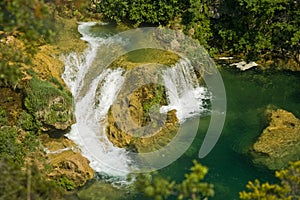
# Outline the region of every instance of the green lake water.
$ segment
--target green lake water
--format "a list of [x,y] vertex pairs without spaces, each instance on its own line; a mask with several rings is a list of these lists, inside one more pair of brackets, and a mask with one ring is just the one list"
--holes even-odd
[[[273,171],[267,170],[260,166],[254,166],[247,152],[251,146],[267,125],[267,120],[264,114],[267,107],[281,108],[291,112],[300,119],[300,73],[295,72],[277,71],[268,70],[264,71],[256,69],[252,69],[242,72],[233,67],[223,66],[219,69],[222,76],[226,90],[227,100],[227,111],[225,124],[220,138],[213,150],[203,159],[198,159],[198,152],[209,124],[210,116],[200,118],[200,124],[195,123],[197,120],[190,119],[183,125],[193,128],[198,126],[198,134],[188,151],[176,161],[167,167],[159,170],[159,174],[177,181],[181,181],[192,165],[192,160],[196,159],[201,163],[208,167],[209,171],[205,181],[213,183],[215,187],[215,197],[210,198],[216,200],[229,200],[238,199],[238,192],[244,190],[247,183],[250,180],[258,179],[263,182],[267,181],[272,182],[276,182]],[[105,194],[107,190],[103,185],[95,183],[84,188],[79,193],[82,199],[98,199],[96,196]],[[121,199],[125,196],[123,192],[112,192],[114,195],[108,197],[108,199]],[[134,199],[148,199],[140,195],[131,198]],[[89,198],[89,196],[94,196],[93,198]]]
[[[197,120],[188,120],[185,125],[191,127],[198,126],[198,134],[188,151],[176,161],[167,167],[160,170],[159,174],[177,181],[181,181],[192,165],[192,160],[196,159],[209,168],[209,172],[205,180],[215,185],[215,197],[210,198],[216,200],[229,200],[238,199],[238,192],[245,189],[245,186],[249,180],[258,179],[263,182],[267,181],[272,182],[276,182],[273,171],[267,170],[259,166],[254,166],[251,162],[251,158],[247,155],[247,151],[255,141],[267,124],[264,114],[265,109],[270,105],[293,112],[298,117],[300,117],[300,73],[295,73],[282,71],[278,72],[266,71],[260,71],[255,69],[242,72],[231,67],[223,67],[220,71],[222,75],[226,90],[228,107],[224,129],[218,142],[212,151],[203,159],[198,159],[198,152],[208,126],[210,120],[209,116],[201,118],[199,124],[194,123]],[[122,199],[124,194],[121,192],[116,194],[113,198]],[[148,199],[140,195],[131,198],[134,199]],[[103,194],[100,188],[99,195]]]
[[[212,151],[203,159],[199,159],[197,155],[209,122],[209,117],[201,118],[197,137],[188,151],[179,159],[171,165],[161,170],[160,173],[180,181],[192,165],[192,160],[196,159],[210,169],[205,181],[215,184],[215,197],[211,199],[219,200],[230,199],[238,199],[238,192],[245,189],[245,186],[249,180],[259,179],[263,182],[267,181],[272,182],[276,181],[274,177],[274,172],[252,164],[251,159],[246,152],[256,140],[262,131],[267,125],[267,123],[264,112],[269,105],[285,109],[292,112],[298,117],[300,117],[300,73],[263,71],[255,70],[250,70],[245,72],[241,72],[230,67],[220,69],[226,89],[227,99],[227,114],[224,128],[218,142]],[[191,120],[187,123],[191,126],[198,126]]]
[[[206,181],[214,184],[216,193],[214,199],[218,200],[231,199],[238,199],[238,192],[245,189],[245,186],[249,180],[258,179],[263,182],[267,181],[272,182],[277,181],[274,177],[274,172],[252,164],[251,159],[247,154],[247,151],[256,140],[262,131],[267,126],[267,122],[264,113],[267,107],[271,105],[275,107],[282,108],[293,113],[300,118],[300,73],[261,71],[255,69],[244,72],[238,70],[231,67],[226,67],[220,69],[226,89],[227,99],[227,114],[224,128],[218,142],[212,151],[203,159],[198,158],[198,151],[209,123],[209,117],[201,118],[197,137],[188,151],[179,159],[171,165],[159,171],[161,174],[171,177],[176,180],[180,181],[192,165],[192,160],[196,159],[209,168],[209,172],[206,178]],[[197,126],[191,119],[188,126]]]

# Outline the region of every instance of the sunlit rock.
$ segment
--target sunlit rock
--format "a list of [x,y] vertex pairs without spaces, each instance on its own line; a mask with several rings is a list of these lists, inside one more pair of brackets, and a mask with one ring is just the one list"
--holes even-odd
[[290,161],[295,161],[300,159],[300,120],[293,115],[293,113],[280,109],[270,111],[270,121],[269,126],[265,128],[263,132],[253,146],[253,163],[265,166],[272,170],[279,169],[287,166]]

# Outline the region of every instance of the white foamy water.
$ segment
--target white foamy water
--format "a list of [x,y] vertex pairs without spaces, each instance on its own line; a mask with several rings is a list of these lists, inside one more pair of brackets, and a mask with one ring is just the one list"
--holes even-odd
[[[95,38],[89,35],[88,29],[95,23],[83,23],[79,25],[78,31],[84,36],[81,38],[89,43],[89,47],[81,54],[71,53],[62,57],[65,63],[65,71],[62,77],[70,89],[74,97],[76,124],[73,125],[71,130],[67,137],[73,140],[81,149],[82,153],[90,162],[90,166],[96,171],[100,173],[105,173],[114,176],[126,177],[129,172],[130,161],[127,157],[125,150],[120,148],[114,147],[111,142],[107,139],[105,132],[105,128],[103,125],[108,110],[118,93],[124,78],[121,76],[123,69],[112,70],[108,69],[104,69],[102,73],[97,76],[90,84],[87,90],[82,93],[81,91],[85,84],[86,80],[86,76],[96,57],[97,53],[99,47],[113,41],[105,38]],[[114,166],[123,166],[123,171],[118,170],[114,170]],[[99,83],[103,83],[102,87],[98,87]],[[98,100],[98,104],[94,103]],[[101,90],[97,92],[98,88]],[[98,94],[101,96],[96,96]]]
[[167,94],[168,106],[164,106],[161,108],[161,112],[165,113],[170,110],[176,109],[176,114],[178,119],[181,124],[187,119],[199,115],[205,111],[206,111],[204,100],[210,99],[210,95],[206,88],[199,85],[194,69],[189,60],[185,59],[181,59],[174,66],[163,71],[163,78]]
[[[98,51],[114,52],[114,48],[108,48],[111,44],[122,42],[122,38],[110,37],[97,37],[92,35],[88,29],[96,23],[81,23],[77,29],[82,35],[82,39],[88,42],[89,46],[82,54],[71,53],[61,57],[65,64],[65,71],[62,76],[65,82],[68,86],[74,97],[76,124],[73,125],[71,130],[67,137],[74,141],[78,145],[81,150],[83,155],[90,161],[90,166],[97,172],[119,177],[125,178],[130,172],[136,168],[133,161],[129,158],[128,154],[124,149],[113,146],[105,134],[108,110],[114,102],[123,84],[126,74],[124,69],[108,69],[101,65],[101,60],[105,58],[108,54],[104,55]],[[209,98],[207,90],[198,83],[197,78],[192,65],[187,59],[181,59],[178,63],[171,67],[162,71],[162,75],[167,93],[168,106],[163,106],[160,111],[163,113],[176,108],[178,118],[181,124],[187,119],[201,114],[205,109],[205,105],[204,100]]]

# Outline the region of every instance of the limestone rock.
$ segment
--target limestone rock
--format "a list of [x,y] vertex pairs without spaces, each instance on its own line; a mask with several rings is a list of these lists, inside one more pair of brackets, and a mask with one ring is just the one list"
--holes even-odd
[[68,103],[66,103],[66,99],[62,96],[56,96],[51,99],[49,99],[48,106],[36,112],[36,115],[39,120],[44,124],[44,128],[43,126],[44,131],[50,131],[54,128],[57,130],[64,130],[62,131],[69,129],[71,126],[75,121],[73,114],[73,108],[68,105]]
[[60,178],[64,177],[73,182],[76,188],[77,187],[84,185],[86,182],[94,177],[94,173],[93,169],[89,166],[89,162],[86,158],[82,156],[79,150],[74,143],[70,140],[66,138],[50,138],[47,134],[43,134],[41,137],[42,142],[46,149],[47,155],[48,160],[53,169],[48,175],[51,179],[60,180]]
[[128,72],[122,87],[117,98],[108,113],[108,123],[106,131],[108,137],[111,142],[118,147],[127,148],[133,151],[142,152],[147,152],[159,149],[170,142],[172,138],[176,135],[179,124],[176,115],[176,110],[172,110],[165,114],[160,113],[159,108],[167,103],[166,101],[165,90],[163,86],[155,83],[159,83],[159,80],[156,80],[156,73],[158,70],[153,66],[149,65],[146,67],[136,68]]
[[296,118],[293,114],[287,111],[281,109],[277,109],[270,112],[270,121],[269,126],[265,128],[263,132],[253,146],[253,162],[256,164],[263,165],[273,170],[280,169],[288,165],[288,162],[298,160],[300,159],[300,120]]

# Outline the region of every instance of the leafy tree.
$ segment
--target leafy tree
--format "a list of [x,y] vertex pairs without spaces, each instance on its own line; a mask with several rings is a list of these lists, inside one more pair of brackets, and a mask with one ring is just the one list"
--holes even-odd
[[13,200],[22,199],[48,200],[53,199],[62,199],[62,191],[53,181],[47,180],[44,174],[42,174],[40,170],[34,165],[28,165],[22,169],[12,161],[8,159],[3,159],[3,157],[0,161],[0,177],[1,175],[0,184],[0,199],[9,199]]
[[[54,16],[50,12],[49,6],[42,0],[4,0],[0,2],[0,78],[0,83],[7,85],[15,85],[21,74],[20,68],[26,65],[30,64],[31,57],[37,50],[37,46],[52,40],[55,34],[55,29]],[[17,42],[23,44],[16,44]]]
[[138,25],[142,23],[155,24],[161,24],[166,25],[170,20],[174,18],[179,11],[179,7],[178,0],[138,0],[134,1],[128,0],[104,0],[97,4],[97,10],[103,13],[105,17],[118,23],[123,22],[129,22],[133,24]]
[[140,174],[137,178],[135,183],[136,189],[140,192],[144,193],[146,196],[154,198],[156,200],[167,199],[168,197],[175,196],[179,200],[186,199],[190,199],[195,200],[202,199],[208,197],[214,196],[214,192],[213,185],[205,182],[203,182],[204,178],[208,171],[207,167],[204,166],[194,160],[194,166],[191,167],[189,174],[185,174],[185,179],[181,183],[177,183],[161,177],[156,175],[146,174]]
[[133,1],[129,0],[104,0],[97,4],[97,11],[102,13],[108,19],[120,23],[134,24],[136,27],[142,24],[161,25],[167,25],[178,19],[185,33],[190,35],[199,40],[203,46],[208,47],[208,40],[211,38],[212,34],[210,27],[210,18],[211,14],[209,4],[210,6],[210,1],[206,0],[137,0]]
[[296,161],[298,162],[291,163],[289,167],[280,171],[276,171],[275,176],[281,181],[280,184],[260,183],[258,179],[253,182],[249,181],[246,187],[250,191],[244,191],[240,192],[240,199],[249,200],[271,200],[275,199],[290,200],[296,200],[300,199],[300,161]]
[[222,1],[219,8],[221,15],[220,19],[213,22],[214,36],[215,40],[214,44],[224,51],[231,51],[235,53],[242,53],[250,59],[258,59],[263,56],[267,59],[272,59],[272,57],[287,58],[285,57],[293,58],[298,61],[297,56],[299,55],[300,43],[299,29],[300,23],[300,5],[299,1],[285,0],[229,0],[227,1]]
[[53,17],[50,13],[49,8],[44,2],[43,0],[5,0],[0,2],[0,7],[1,11],[0,18],[0,30],[6,32],[6,34],[10,35],[17,32],[24,33],[20,35],[25,39],[29,41],[39,41],[44,40],[48,41],[54,34],[53,27],[54,29]]

